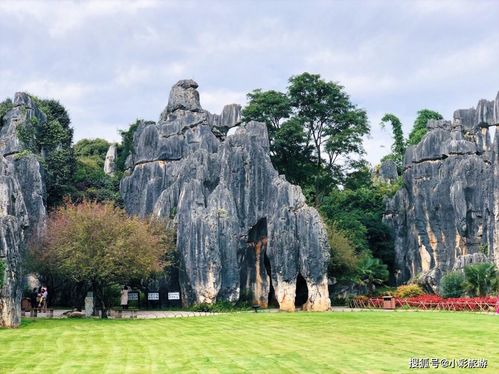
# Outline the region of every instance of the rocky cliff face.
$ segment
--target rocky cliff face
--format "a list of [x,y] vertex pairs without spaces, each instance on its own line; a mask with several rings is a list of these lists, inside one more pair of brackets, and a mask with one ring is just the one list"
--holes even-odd
[[[198,85],[192,80],[179,81],[172,89],[168,104],[157,123],[141,122],[134,136],[134,153],[127,159],[128,174],[121,182],[120,190],[128,212],[142,216],[153,214],[160,217],[175,217],[177,224],[177,247],[181,260],[180,283],[183,304],[210,303],[222,300],[235,301],[247,297],[264,307],[270,302],[277,302],[282,310],[295,310],[295,303],[309,310],[326,310],[330,307],[326,273],[328,246],[325,230],[317,211],[307,206],[300,188],[290,184],[273,168],[269,155],[269,143],[266,125],[254,122],[241,125],[240,105],[225,106],[221,115],[214,115],[202,109],[199,100]],[[239,126],[233,135],[227,136],[228,129]]]
[[36,106],[28,95],[18,92],[15,97],[14,106],[4,117],[0,125],[0,260],[6,264],[6,273],[0,275],[4,277],[4,287],[0,289],[0,327],[17,327],[20,322],[20,306],[22,294],[22,274],[21,261],[27,241],[34,235],[38,235],[43,230],[46,213],[43,200],[44,186],[40,166],[36,157],[25,152],[24,147],[17,135],[19,126],[29,125],[34,117],[39,121],[45,121],[46,117]]
[[[455,111],[453,121],[428,121],[428,132],[419,144],[407,150],[405,157],[404,186],[387,205],[385,220],[395,231],[397,278],[398,284],[416,278],[428,288],[435,290],[441,277],[445,272],[462,267],[470,263],[487,261],[494,262],[499,266],[499,133],[499,95],[494,101],[480,100],[476,108]],[[495,127],[495,136],[492,143],[489,132],[490,127]]]

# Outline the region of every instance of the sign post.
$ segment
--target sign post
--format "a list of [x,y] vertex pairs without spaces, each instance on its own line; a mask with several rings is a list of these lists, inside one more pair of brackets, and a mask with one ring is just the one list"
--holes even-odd
[[158,291],[153,291],[155,292],[148,292],[147,294],[148,304],[152,304],[155,306],[160,307],[160,302],[159,304],[160,299],[160,295]]

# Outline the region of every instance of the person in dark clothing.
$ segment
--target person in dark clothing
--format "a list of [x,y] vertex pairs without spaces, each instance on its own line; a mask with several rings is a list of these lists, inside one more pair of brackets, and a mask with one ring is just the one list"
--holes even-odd
[[32,309],[37,308],[38,304],[37,299],[38,295],[38,291],[37,288],[33,288],[33,290],[30,295],[30,297],[31,305]]

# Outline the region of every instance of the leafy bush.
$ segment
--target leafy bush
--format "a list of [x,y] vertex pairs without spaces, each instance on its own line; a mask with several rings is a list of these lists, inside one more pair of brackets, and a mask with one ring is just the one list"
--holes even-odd
[[440,295],[445,298],[457,298],[463,296],[465,289],[465,278],[463,273],[455,271],[456,272],[450,272],[444,275],[441,280],[440,287]]
[[335,277],[340,280],[344,278],[348,279],[352,275],[354,274],[359,262],[358,258],[355,252],[355,249],[350,240],[341,230],[337,229],[335,225],[333,224],[327,226],[328,240],[331,250],[331,255],[328,270],[329,275]]
[[129,155],[134,153],[133,140],[134,134],[140,124],[141,120],[137,119],[135,123],[131,124],[127,130],[121,130],[120,134],[122,138],[122,142],[118,149],[118,156],[116,161],[116,165],[117,171],[122,172],[125,170],[125,166],[126,160]]
[[415,284],[411,284],[409,285],[403,285],[398,287],[395,293],[395,296],[399,298],[403,298],[414,297],[422,295],[424,295],[424,292],[420,286]]
[[7,99],[1,102],[0,103],[0,126],[2,126],[2,119],[5,114],[13,108],[13,104],[11,99],[9,98],[7,98]]
[[466,290],[470,296],[484,296],[491,293],[496,288],[497,284],[497,275],[495,265],[491,263],[478,263],[480,264],[469,265],[464,268],[465,278],[465,284]]

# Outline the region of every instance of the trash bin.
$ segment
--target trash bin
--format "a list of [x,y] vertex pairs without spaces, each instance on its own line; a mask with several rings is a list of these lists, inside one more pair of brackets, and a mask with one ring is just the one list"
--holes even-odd
[[391,296],[383,296],[383,308],[386,309],[392,310],[395,309],[395,299]]

